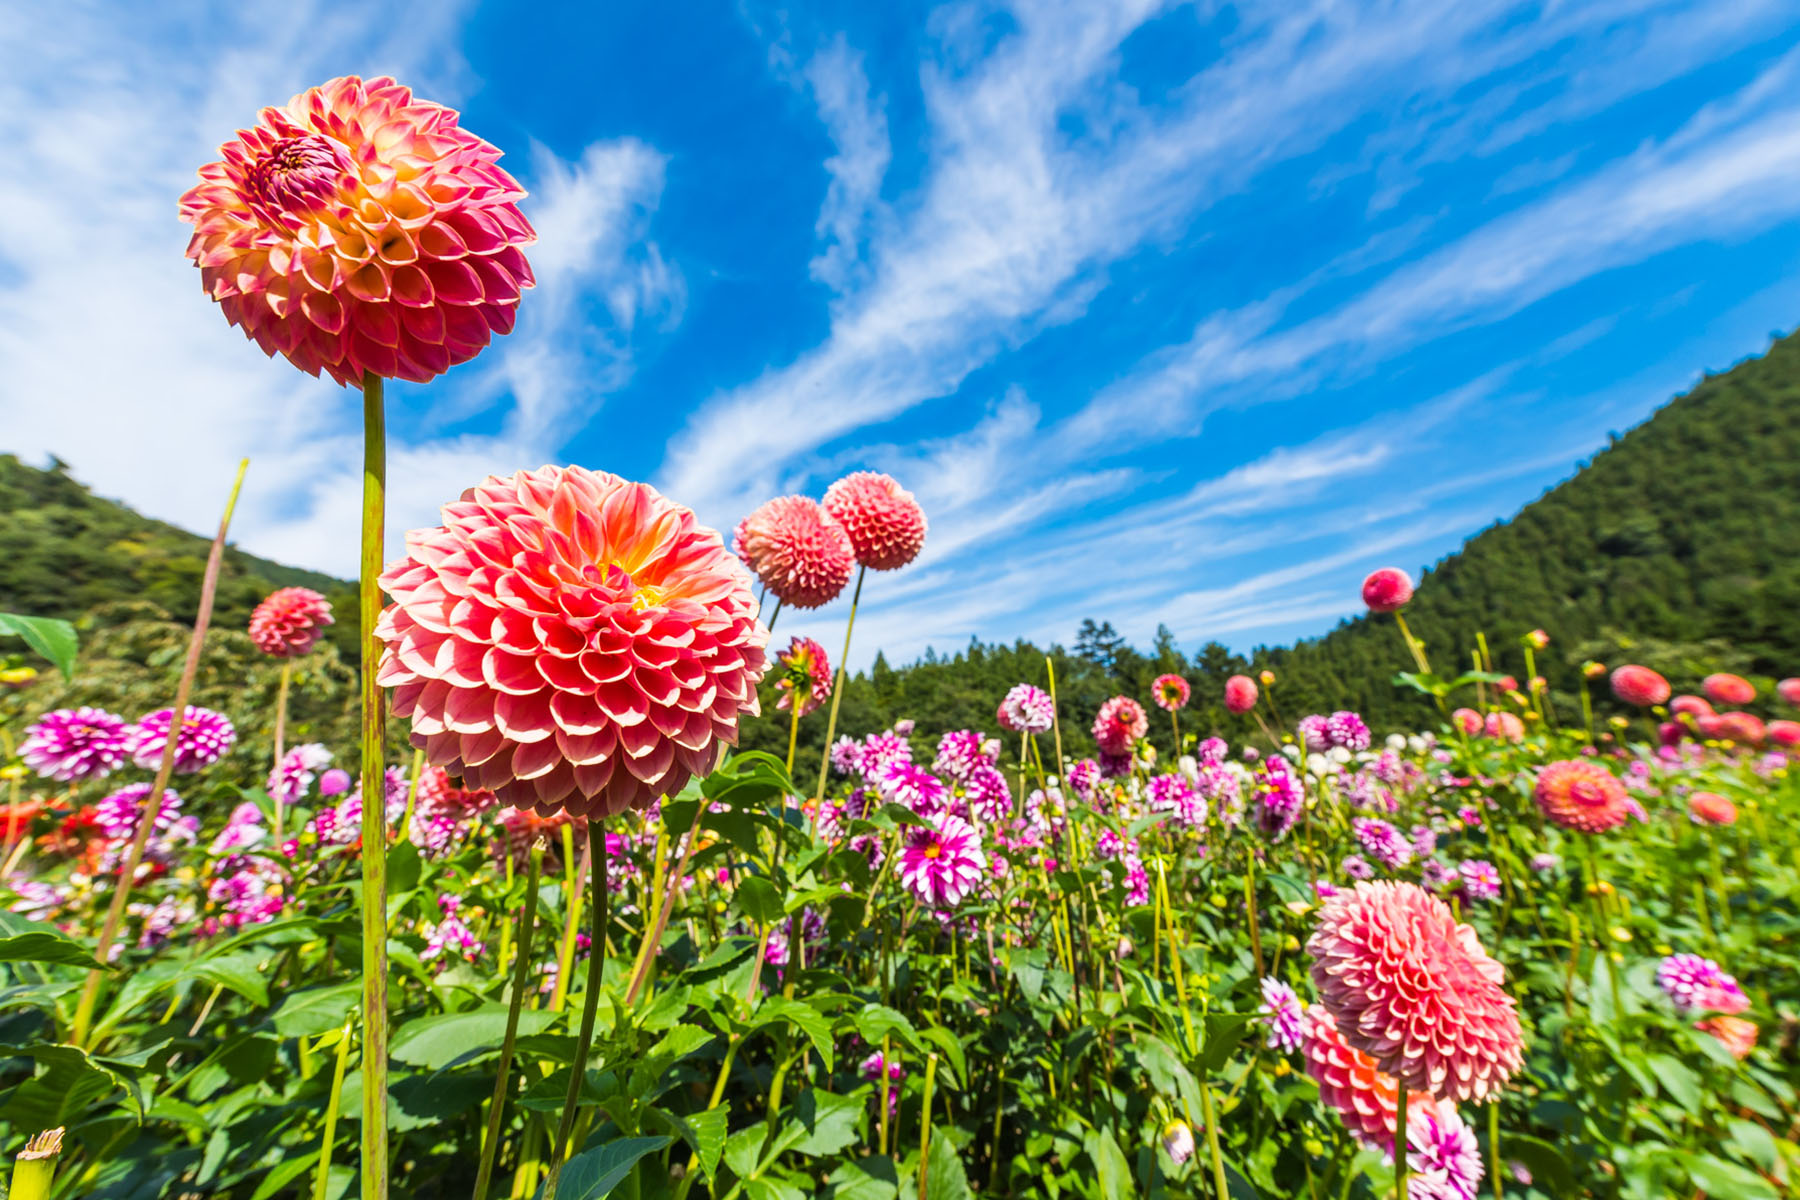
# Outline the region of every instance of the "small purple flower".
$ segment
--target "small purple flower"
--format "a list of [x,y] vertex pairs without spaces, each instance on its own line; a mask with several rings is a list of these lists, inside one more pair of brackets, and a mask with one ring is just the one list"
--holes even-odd
[[1321,902],[1329,901],[1339,895],[1339,889],[1329,882],[1324,880],[1316,880],[1313,885],[1317,899]]
[[1013,806],[1013,794],[1005,777],[995,766],[983,766],[976,769],[963,784],[964,795],[970,808],[982,822],[996,823],[1010,816]]
[[444,957],[446,967],[449,957],[458,957],[470,962],[476,961],[485,950],[485,945],[457,914],[461,902],[456,896],[440,895],[439,903],[443,918],[428,930],[426,947],[418,954],[422,962]]
[[1395,871],[1405,866],[1414,856],[1414,845],[1395,827],[1384,819],[1356,818],[1352,820],[1353,832],[1363,849],[1389,871]]
[[1415,857],[1424,858],[1434,853],[1437,846],[1438,836],[1437,831],[1426,825],[1414,826],[1412,833],[1412,846]]
[[1280,841],[1299,820],[1305,803],[1298,779],[1282,756],[1274,756],[1263,763],[1253,778],[1255,800],[1253,810],[1257,826],[1272,841]]
[[1433,858],[1425,861],[1421,870],[1421,884],[1426,888],[1433,891],[1441,891],[1460,883],[1461,877],[1457,869],[1437,859]]
[[1688,952],[1664,957],[1657,970],[1657,981],[1679,1011],[1686,1013],[1709,1012],[1733,1015],[1743,1012],[1749,1007],[1749,1000],[1734,977],[1724,971],[1715,961]]
[[1148,903],[1150,898],[1150,879],[1140,859],[1134,854],[1129,854],[1122,860],[1126,868],[1125,886],[1127,904],[1133,906],[1142,906]]
[[1092,759],[1081,759],[1072,764],[1067,770],[1067,784],[1072,793],[1084,802],[1092,802],[1095,790],[1101,779],[1101,769],[1099,763]]
[[922,902],[940,907],[953,907],[962,900],[980,879],[988,864],[979,837],[973,827],[958,817],[946,813],[938,815],[931,828],[908,827],[900,854],[898,877]]
[[322,798],[329,798],[344,794],[350,790],[353,784],[352,778],[348,771],[335,768],[324,772],[319,781],[319,791]]
[[1501,892],[1501,878],[1494,864],[1485,860],[1463,860],[1457,868],[1465,896],[1474,901],[1488,902],[1498,898]]
[[885,1073],[889,1083],[889,1112],[891,1116],[897,1113],[900,1096],[898,1084],[906,1078],[907,1073],[899,1062],[887,1063],[881,1052],[877,1051],[859,1063],[859,1072],[862,1078],[877,1084],[876,1095],[880,1094],[879,1083]]
[[[236,736],[232,723],[222,713],[189,704],[185,710],[185,715],[176,744],[175,772],[182,774],[194,773],[219,761],[234,745]],[[166,708],[145,715],[129,732],[127,750],[139,768],[154,769],[159,766],[168,740],[174,710]]]
[[1423,1103],[1408,1113],[1408,1135],[1409,1195],[1415,1200],[1477,1200],[1485,1169],[1477,1139],[1451,1102],[1439,1101]]
[[1480,828],[1483,822],[1482,813],[1472,806],[1464,806],[1458,809],[1458,817],[1467,828],[1473,829]]
[[[789,963],[791,928],[795,919],[780,920],[771,928],[765,952],[765,963],[777,969],[785,967]],[[814,948],[823,944],[826,934],[826,923],[821,915],[809,908],[803,910],[800,919],[800,930],[805,948],[805,963],[812,964],[816,957]]]
[[1326,720],[1327,732],[1331,745],[1355,752],[1366,751],[1371,745],[1371,733],[1363,719],[1353,711],[1336,711]]
[[[152,790],[149,783],[138,783],[125,786],[107,796],[96,805],[95,820],[104,835],[113,841],[130,841],[135,837],[146,799]],[[182,799],[172,788],[163,792],[160,809],[155,819],[155,831],[170,829],[181,814]]]
[[123,763],[127,752],[128,732],[123,718],[99,708],[83,707],[76,709],[61,709],[44,714],[28,731],[18,750],[21,760],[41,777],[66,782],[103,778]]
[[262,813],[255,803],[245,802],[234,808],[225,827],[215,839],[210,849],[212,855],[219,856],[235,851],[247,850],[256,846],[266,837],[268,832],[264,826]]
[[285,806],[292,807],[305,797],[314,780],[315,774],[326,767],[332,760],[332,753],[320,743],[298,745],[285,753],[280,761],[272,770],[266,782],[266,789],[269,795]]
[[1561,867],[1561,860],[1558,855],[1546,852],[1535,853],[1530,861],[1530,869],[1538,874],[1545,875],[1553,874],[1559,871]]
[[1131,753],[1113,754],[1102,751],[1098,753],[1097,760],[1101,777],[1106,779],[1123,777],[1131,773],[1133,761]]
[[886,732],[867,735],[857,758],[857,766],[867,781],[875,782],[884,768],[893,763],[912,764],[910,745],[906,738],[895,733]]
[[1055,714],[1054,705],[1048,693],[1033,685],[1021,683],[1010,689],[998,707],[997,720],[1001,727],[1009,732],[1025,734],[1040,734],[1049,731],[1053,726]]
[[1153,776],[1147,788],[1147,801],[1150,811],[1172,813],[1181,824],[1190,828],[1205,825],[1207,817],[1207,806],[1186,778],[1177,774]]
[[1202,740],[1195,749],[1195,756],[1199,764],[1221,764],[1229,757],[1229,746],[1223,739],[1213,736]]
[[1304,1041],[1306,1026],[1303,1004],[1292,987],[1270,976],[1261,980],[1262,1003],[1258,1009],[1267,1031],[1266,1047],[1291,1053],[1299,1050]]
[[1374,874],[1373,867],[1359,855],[1352,854],[1344,857],[1341,861],[1339,867],[1341,873],[1352,880],[1367,880],[1372,878]]

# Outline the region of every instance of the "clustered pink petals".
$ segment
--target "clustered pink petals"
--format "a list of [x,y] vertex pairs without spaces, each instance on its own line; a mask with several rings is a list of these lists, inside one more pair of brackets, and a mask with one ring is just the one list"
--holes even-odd
[[1749,1009],[1749,1000],[1734,977],[1723,970],[1717,962],[1692,953],[1680,953],[1665,957],[1659,964],[1656,977],[1658,985],[1682,1013],[1708,1013],[1739,1014]]
[[733,550],[781,603],[800,609],[816,609],[836,598],[849,581],[855,557],[850,538],[844,527],[811,498],[795,495],[770,499],[741,521],[734,532]]
[[1146,735],[1148,728],[1147,716],[1137,700],[1124,696],[1113,696],[1103,703],[1095,719],[1092,732],[1096,743],[1103,754],[1118,757],[1130,755],[1136,742]]
[[1560,827],[1591,834],[1603,833],[1623,825],[1632,813],[1629,794],[1623,782],[1598,763],[1577,759],[1550,763],[1540,771],[1534,790],[1534,799],[1546,818]]
[[740,713],[755,713],[768,631],[757,622],[755,599],[717,534],[649,486],[578,467],[547,467],[505,478],[491,477],[443,508],[444,525],[407,534],[408,556],[389,565],[380,582],[394,602],[383,612],[374,635],[386,644],[378,682],[393,689],[394,712],[413,719],[412,743],[469,785],[493,790],[506,805],[599,818],[648,805],[710,770],[718,743],[736,743]]
[[424,382],[477,355],[495,334],[512,331],[522,290],[536,282],[520,247],[535,242],[535,233],[515,204],[526,192],[498,163],[500,150],[460,128],[456,111],[420,99],[391,79],[348,76],[302,92],[281,108],[263,108],[257,124],[221,147],[222,160],[200,168],[201,182],[181,197],[180,218],[195,227],[186,254],[199,266],[204,287],[229,319],[271,356],[279,352],[301,370],[352,385],[371,375]]
[[1001,728],[1013,733],[1036,734],[1047,732],[1053,727],[1055,715],[1054,703],[1047,692],[1031,684],[1021,683],[1010,689],[998,707],[997,720]]
[[1365,604],[1371,612],[1388,613],[1397,611],[1410,601],[1414,593],[1414,586],[1408,574],[1399,568],[1385,567],[1371,572],[1363,582],[1361,592]]
[[1502,988],[1503,968],[1484,951],[1472,926],[1458,923],[1445,902],[1413,883],[1364,882],[1326,902],[1308,944],[1313,982],[1347,1043],[1365,1053],[1403,1085],[1443,1099],[1481,1101],[1493,1096],[1522,1065],[1522,1034],[1512,997]]
[[[1368,1055],[1350,1045],[1338,1030],[1330,1012],[1317,1005],[1307,1008],[1303,1049],[1308,1074],[1319,1084],[1321,1100],[1336,1112],[1356,1141],[1387,1154],[1392,1154],[1398,1123],[1398,1084],[1392,1077],[1382,1072]],[[1430,1096],[1409,1090],[1409,1107],[1431,1104]]]
[[[235,730],[229,719],[222,714],[206,708],[189,705],[176,742],[177,748],[174,769],[179,774],[194,773],[220,760],[234,745],[236,738]],[[128,733],[127,751],[136,765],[147,770],[159,767],[168,741],[174,710],[166,708],[145,715]]]
[[1638,707],[1648,707],[1664,703],[1670,698],[1671,688],[1667,680],[1659,673],[1649,668],[1633,664],[1617,667],[1611,674],[1610,683],[1614,695],[1622,702]]
[[1174,712],[1186,707],[1191,697],[1191,687],[1185,678],[1179,675],[1170,673],[1157,677],[1152,686],[1152,692],[1155,703],[1166,711]]
[[858,564],[873,570],[893,570],[909,564],[922,549],[927,531],[927,521],[916,499],[889,475],[873,472],[855,472],[833,483],[824,495],[823,508],[847,530]]
[[1731,826],[1737,821],[1737,810],[1731,800],[1717,793],[1706,791],[1696,791],[1688,799],[1688,810],[1691,820],[1696,824],[1714,826]]
[[899,876],[902,883],[924,903],[937,906],[955,906],[969,893],[985,872],[988,863],[978,834],[971,824],[946,811],[937,815],[930,828],[908,827],[899,862]]
[[833,686],[832,671],[824,648],[814,639],[796,636],[792,639],[788,648],[776,657],[781,674],[776,686],[783,692],[776,707],[781,710],[790,710],[798,702],[798,717],[803,718],[817,709],[822,702],[830,697]]
[[1224,695],[1225,706],[1231,713],[1238,714],[1247,713],[1256,707],[1259,693],[1256,681],[1242,674],[1229,677],[1225,684]]
[[248,629],[250,637],[260,651],[274,657],[297,657],[307,654],[323,634],[324,627],[334,623],[331,606],[324,596],[314,590],[302,587],[288,587],[274,591],[256,607],[250,619]]
[[85,706],[75,709],[60,709],[44,714],[28,731],[18,750],[21,760],[41,777],[64,782],[74,782],[102,778],[123,764],[127,751],[128,730],[123,718],[101,709]]

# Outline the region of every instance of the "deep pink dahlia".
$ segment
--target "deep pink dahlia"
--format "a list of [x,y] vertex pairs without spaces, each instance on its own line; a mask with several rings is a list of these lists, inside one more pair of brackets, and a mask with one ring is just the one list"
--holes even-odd
[[901,805],[919,816],[928,818],[944,810],[951,798],[949,788],[932,772],[905,759],[888,759],[871,777],[883,801]]
[[1037,734],[1048,732],[1053,726],[1055,714],[1054,703],[1048,693],[1033,685],[1021,682],[1008,691],[998,708],[997,719],[1001,727],[1010,732],[1025,734]]
[[718,743],[736,743],[740,713],[755,713],[767,637],[746,580],[713,530],[648,486],[579,467],[549,467],[504,478],[491,477],[443,508],[444,525],[407,534],[408,556],[389,565],[380,583],[395,602],[384,611],[374,633],[386,645],[378,681],[392,689],[395,714],[412,717],[412,743],[471,786],[493,790],[506,804],[601,818],[648,805],[711,770]]
[[391,79],[349,76],[300,93],[281,108],[262,109],[257,124],[221,147],[222,160],[200,168],[201,182],[180,198],[180,218],[195,227],[186,254],[199,266],[204,287],[226,315],[270,356],[279,352],[308,374],[326,373],[343,385],[358,384],[366,374],[424,382],[477,355],[495,334],[511,332],[522,290],[535,282],[521,248],[536,239],[515,203],[526,193],[498,164],[499,149],[459,128],[456,111],[419,99]]
[[1166,711],[1176,711],[1186,707],[1191,697],[1191,687],[1185,678],[1176,674],[1165,674],[1156,678],[1152,686],[1153,697],[1156,704]]
[[251,616],[248,628],[251,639],[263,653],[276,657],[296,657],[308,653],[322,635],[324,627],[334,623],[331,607],[323,595],[311,589],[299,587],[277,589],[258,605]]
[[1690,953],[1666,956],[1659,965],[1656,976],[1659,986],[1682,1013],[1720,1013],[1736,1015],[1749,1009],[1749,1000],[1734,977],[1724,971],[1715,961]]
[[849,581],[855,559],[850,538],[843,526],[812,499],[795,495],[769,500],[741,521],[734,532],[733,550],[781,603],[800,609],[816,609],[836,598]]
[[1385,613],[1397,611],[1410,601],[1414,593],[1414,586],[1408,574],[1399,568],[1387,567],[1375,570],[1366,577],[1362,585],[1361,593],[1365,604],[1372,612]]
[[1147,734],[1148,727],[1147,717],[1139,702],[1127,696],[1115,696],[1102,703],[1093,725],[1093,737],[1103,755],[1126,756],[1130,754],[1136,742]]
[[[235,730],[228,718],[214,710],[188,705],[177,741],[175,772],[182,774],[193,773],[213,764],[225,755],[235,743]],[[137,766],[147,769],[158,768],[167,743],[173,710],[165,708],[146,715],[129,731],[127,750]]]
[[1406,1086],[1441,1098],[1483,1100],[1495,1094],[1522,1065],[1522,1033],[1512,998],[1501,986],[1505,971],[1483,950],[1472,927],[1458,923],[1444,902],[1416,884],[1387,882],[1359,883],[1325,904],[1306,948],[1313,958],[1311,973],[1324,1007],[1331,1012],[1345,1040]]
[[937,906],[955,906],[973,888],[986,870],[987,862],[978,834],[969,823],[951,813],[938,814],[931,828],[907,827],[898,865],[900,881],[925,904]]
[[1262,1002],[1258,1010],[1261,1021],[1266,1030],[1266,1048],[1292,1052],[1301,1049],[1306,1036],[1305,1007],[1292,987],[1272,976],[1260,980]]
[[969,730],[956,730],[944,734],[940,739],[933,765],[935,770],[955,780],[966,780],[977,768],[995,766],[995,760],[989,752],[989,744],[980,732]]
[[84,706],[76,709],[60,709],[45,714],[27,730],[18,752],[21,760],[41,777],[66,782],[103,778],[123,763],[127,752],[128,731],[124,719],[102,709]]
[[1727,673],[1717,673],[1706,676],[1702,683],[1702,689],[1709,700],[1717,704],[1742,706],[1750,703],[1755,699],[1756,689],[1749,681],[1738,675]]
[[1800,706],[1800,677],[1788,677],[1779,681],[1776,686],[1776,692],[1783,701],[1791,705]]
[[822,507],[846,529],[859,564],[874,570],[893,570],[909,564],[923,548],[928,522],[915,498],[888,475],[872,472],[856,472],[834,482],[825,493]]
[[833,686],[833,674],[824,648],[814,639],[796,636],[785,651],[777,655],[777,665],[781,673],[776,686],[783,692],[776,707],[781,710],[790,710],[798,702],[798,716],[802,719],[817,709],[822,702],[830,697]]

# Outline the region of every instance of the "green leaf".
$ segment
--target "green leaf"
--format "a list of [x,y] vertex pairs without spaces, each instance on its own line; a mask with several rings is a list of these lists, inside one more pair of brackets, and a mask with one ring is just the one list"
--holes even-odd
[[1694,1184],[1712,1196],[1729,1197],[1733,1200],[1778,1200],[1778,1194],[1772,1186],[1752,1171],[1709,1155],[1694,1155],[1682,1154],[1680,1158]]
[[1730,1118],[1727,1123],[1731,1133],[1731,1144],[1766,1170],[1774,1171],[1780,1155],[1774,1139],[1767,1128],[1758,1123],[1740,1118]]
[[967,1068],[961,1043],[952,1031],[941,1026],[934,1025],[925,1030],[921,1037],[938,1047],[943,1053],[953,1078],[951,1082],[959,1082],[967,1078]]
[[122,1089],[139,1116],[143,1110],[143,1096],[128,1077],[97,1062],[76,1047],[58,1044],[0,1045],[0,1058],[31,1057],[43,1070],[11,1090],[0,1110],[0,1116],[17,1128],[46,1129],[69,1124],[72,1118],[100,1115],[103,1102]]
[[725,1107],[717,1107],[687,1116],[684,1120],[691,1134],[691,1140],[702,1168],[705,1172],[710,1187],[715,1176],[724,1146],[728,1128],[729,1110]]
[[835,1059],[835,1050],[832,1039],[832,1022],[810,1005],[796,999],[776,996],[765,1000],[755,1016],[757,1026],[781,1019],[798,1027],[807,1035],[822,1058],[825,1069],[831,1072]]
[[0,939],[0,962],[24,962],[67,965],[90,969],[102,966],[93,957],[91,951],[66,935],[33,931],[18,934]]
[[1256,1013],[1215,1013],[1205,1016],[1205,1043],[1201,1060],[1203,1070],[1210,1074],[1218,1072],[1242,1040],[1251,1022],[1258,1018]]
[[388,851],[387,866],[388,893],[390,898],[415,890],[421,877],[422,863],[418,850],[410,842],[402,841],[391,846]]
[[830,1200],[894,1200],[898,1193],[898,1176],[894,1162],[886,1156],[873,1156],[841,1164],[828,1179]]
[[866,1005],[854,1018],[858,1034],[870,1045],[879,1047],[884,1037],[896,1033],[913,1049],[922,1049],[917,1033],[908,1018],[890,1007],[872,1002]]
[[799,1096],[794,1108],[794,1119],[802,1125],[806,1133],[792,1147],[801,1154],[814,1157],[836,1154],[855,1143],[859,1139],[858,1125],[866,1106],[863,1099],[841,1096],[809,1088]]
[[288,997],[272,1016],[275,1031],[283,1037],[316,1036],[341,1027],[360,997],[361,985],[356,980],[342,984],[305,990]]
[[182,977],[193,977],[232,991],[260,1006],[266,1006],[269,1002],[267,986],[262,976],[260,956],[249,952],[212,956],[199,960],[191,965],[182,973]]
[[56,618],[34,617],[0,612],[0,635],[11,635],[20,637],[28,647],[55,665],[66,681],[73,682],[73,668],[78,649],[78,639],[74,627],[70,622]]
[[735,892],[739,910],[760,926],[768,924],[783,916],[785,911],[780,892],[770,880],[762,876],[751,875],[740,881]]
[[1560,1150],[1540,1139],[1505,1132],[1501,1140],[1501,1154],[1503,1158],[1517,1160],[1523,1163],[1532,1174],[1537,1185],[1553,1196],[1573,1196],[1579,1193],[1572,1170]]
[[1699,1076],[1685,1064],[1669,1055],[1657,1054],[1650,1056],[1649,1066],[1661,1084],[1690,1117],[1698,1117],[1703,1107],[1703,1091]]
[[750,1179],[745,1182],[745,1191],[751,1200],[806,1200],[806,1193],[787,1181],[765,1176]]
[[[403,1063],[438,1070],[468,1053],[496,1048],[503,1042],[507,1013],[506,1006],[495,1003],[459,1013],[440,1014],[409,1021],[394,1033],[390,1046],[390,1056]],[[522,1037],[541,1033],[558,1019],[559,1014],[541,1010],[526,1010],[519,1014],[518,1035]]]
[[557,1192],[558,1200],[596,1200],[609,1194],[630,1172],[639,1159],[664,1148],[672,1140],[666,1136],[620,1138],[575,1156],[564,1166]]
[[1229,1164],[1225,1164],[1225,1170],[1228,1200],[1259,1200],[1259,1193],[1249,1179]]
[[[932,1139],[929,1147],[926,1174],[926,1194],[933,1200],[967,1200],[972,1195],[963,1165],[954,1143],[941,1133]],[[1127,1195],[1126,1191],[1102,1194]]]
[[1438,697],[1446,695],[1449,690],[1449,685],[1435,674],[1426,673],[1402,672],[1393,676],[1393,684],[1397,687],[1409,687],[1419,692]]
[[1089,1128],[1084,1137],[1084,1146],[1095,1167],[1098,1185],[1098,1194],[1102,1196],[1125,1196],[1131,1194],[1133,1188],[1129,1162],[1109,1131]]
[[[252,1195],[250,1200],[268,1200],[301,1175],[310,1175],[317,1169],[319,1154],[314,1152],[309,1154],[304,1153],[283,1159],[269,1171]],[[311,1191],[309,1186],[304,1193],[310,1197]]]
[[738,1131],[726,1140],[722,1154],[725,1164],[740,1178],[748,1178],[756,1168],[767,1131],[767,1126],[759,1122]]

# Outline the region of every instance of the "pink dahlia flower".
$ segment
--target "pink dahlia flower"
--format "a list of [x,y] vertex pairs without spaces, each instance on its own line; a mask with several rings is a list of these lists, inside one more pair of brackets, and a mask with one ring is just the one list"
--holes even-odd
[[1394,612],[1405,606],[1413,597],[1414,585],[1407,573],[1399,568],[1385,567],[1371,572],[1364,580],[1361,591],[1362,599],[1370,611],[1378,613]]
[[1767,729],[1763,721],[1752,713],[1739,711],[1730,711],[1715,717],[1716,725],[1707,735],[1747,746],[1761,745],[1767,736]]
[[1130,697],[1114,696],[1103,703],[1095,719],[1092,732],[1096,743],[1104,755],[1125,756],[1130,754],[1136,741],[1144,737],[1148,729],[1147,716],[1139,703]]
[[930,828],[908,827],[898,863],[900,881],[926,905],[953,906],[959,903],[981,878],[988,865],[977,832],[969,823],[950,813],[940,813]]
[[849,535],[841,524],[810,498],[795,495],[769,500],[741,521],[734,533],[733,550],[781,603],[800,609],[816,609],[836,598],[849,581],[855,558]]
[[1011,688],[998,707],[997,719],[1000,726],[1011,733],[1036,734],[1047,732],[1053,727],[1055,713],[1054,703],[1048,693],[1033,685],[1021,683]]
[[1266,976],[1260,983],[1262,1002],[1258,1009],[1261,1024],[1266,1028],[1266,1048],[1291,1052],[1301,1049],[1306,1037],[1305,1007],[1292,987],[1276,978]]
[[1483,727],[1487,736],[1496,740],[1515,742],[1521,742],[1525,735],[1524,724],[1518,715],[1508,711],[1496,710],[1488,714]]
[[718,743],[736,743],[741,712],[755,713],[767,637],[746,581],[716,533],[648,486],[578,467],[545,469],[489,478],[443,508],[444,525],[407,534],[408,556],[389,565],[380,582],[394,602],[382,613],[374,635],[386,644],[378,682],[393,689],[394,712],[412,718],[412,743],[471,787],[491,789],[506,804],[599,819],[651,804],[711,770]]
[[1758,1039],[1758,1026],[1753,1022],[1733,1015],[1715,1015],[1696,1022],[1694,1027],[1713,1036],[1738,1060],[1746,1059],[1754,1050]]
[[1776,692],[1783,701],[1791,705],[1800,706],[1800,677],[1788,677],[1778,682],[1776,686]]
[[1485,1169],[1478,1140],[1453,1104],[1446,1101],[1428,1101],[1415,1110],[1409,1100],[1407,1137],[1409,1174],[1408,1189],[1409,1200],[1478,1200]]
[[916,499],[888,475],[872,472],[856,472],[834,482],[825,493],[822,507],[847,530],[858,563],[873,570],[891,570],[906,566],[922,550],[927,530],[927,521]]
[[1473,709],[1463,707],[1455,710],[1452,714],[1452,721],[1456,728],[1466,735],[1475,735],[1481,733],[1484,727],[1483,719],[1480,713]]
[[521,248],[536,238],[515,204],[526,192],[497,164],[499,149],[459,128],[456,111],[416,98],[388,77],[364,80],[351,75],[301,93],[281,108],[262,109],[257,124],[221,147],[222,160],[200,168],[201,181],[180,199],[180,218],[195,228],[186,253],[200,269],[204,287],[233,323],[272,357],[278,352],[303,371],[353,386],[366,374],[424,382],[477,355],[495,334],[511,332],[522,290],[535,282]]
[[798,702],[798,716],[802,719],[817,709],[822,702],[830,697],[833,686],[832,671],[824,648],[813,639],[795,636],[785,651],[777,655],[777,664],[782,674],[775,685],[783,692],[776,707],[781,710],[790,710]]
[[1791,749],[1800,745],[1800,722],[1788,720],[1774,720],[1768,722],[1765,728],[1765,733],[1768,740],[1778,746]]
[[1158,706],[1166,711],[1174,712],[1186,707],[1191,697],[1191,687],[1185,678],[1176,674],[1165,674],[1156,678],[1152,686],[1153,699]]
[[1741,706],[1752,702],[1756,695],[1755,687],[1747,680],[1738,675],[1727,673],[1717,673],[1706,676],[1702,683],[1702,689],[1708,699],[1717,704]]
[[[174,770],[181,775],[196,772],[219,761],[235,744],[235,729],[228,718],[214,710],[188,705],[178,738]],[[159,766],[167,743],[173,714],[172,709],[166,708],[145,715],[128,733],[127,751],[137,766],[148,770]]]
[[[1380,1070],[1368,1055],[1350,1045],[1339,1031],[1330,1012],[1316,1004],[1306,1010],[1303,1049],[1307,1072],[1319,1085],[1321,1100],[1338,1113],[1346,1128],[1359,1143],[1391,1155],[1398,1126],[1398,1085],[1395,1079]],[[1434,1103],[1429,1096],[1409,1089],[1409,1110]]]
[[1586,760],[1565,760],[1547,764],[1539,773],[1534,792],[1536,803],[1547,819],[1563,828],[1594,834],[1606,832],[1624,824],[1631,814],[1630,798],[1624,783],[1598,763]]
[[324,627],[334,623],[331,606],[324,596],[309,588],[289,587],[276,590],[263,600],[253,612],[248,627],[250,637],[260,651],[274,657],[295,657],[307,654],[323,634]]
[[73,782],[102,778],[123,764],[127,751],[128,730],[123,718],[101,709],[86,706],[75,709],[61,709],[46,713],[27,730],[18,752],[21,760],[41,777],[64,782]]
[[1688,809],[1691,820],[1696,824],[1712,826],[1731,826],[1737,821],[1737,810],[1732,801],[1722,795],[1708,791],[1696,791],[1688,798]]
[[1666,956],[1659,964],[1656,977],[1659,985],[1680,1012],[1687,1013],[1719,1013],[1735,1015],[1748,1010],[1750,1002],[1735,978],[1724,971],[1715,961],[1690,953]]
[[1228,710],[1236,715],[1246,713],[1255,708],[1259,695],[1257,683],[1249,677],[1241,674],[1231,676],[1226,682],[1224,692],[1224,702]]
[[1611,673],[1610,682],[1613,693],[1622,702],[1638,707],[1648,707],[1664,703],[1670,698],[1671,690],[1669,683],[1663,676],[1649,668],[1633,664],[1628,664],[1617,668]]
[[1687,714],[1696,718],[1716,716],[1715,711],[1711,702],[1700,696],[1684,694],[1675,697],[1668,703],[1671,714]]
[[1331,1012],[1343,1037],[1403,1085],[1443,1099],[1480,1101],[1492,1097],[1522,1065],[1522,1034],[1512,997],[1502,988],[1503,968],[1484,951],[1473,928],[1459,923],[1442,900],[1414,883],[1365,882],[1325,903],[1307,947],[1313,959],[1311,973],[1323,1005]]

